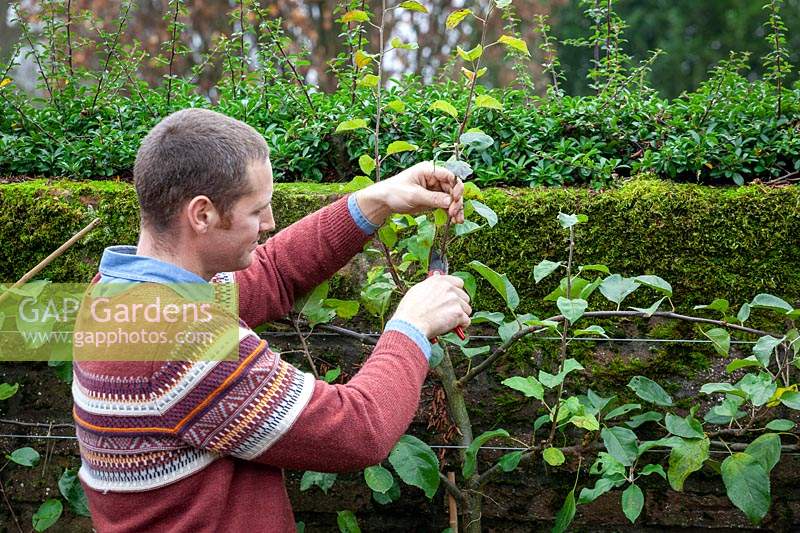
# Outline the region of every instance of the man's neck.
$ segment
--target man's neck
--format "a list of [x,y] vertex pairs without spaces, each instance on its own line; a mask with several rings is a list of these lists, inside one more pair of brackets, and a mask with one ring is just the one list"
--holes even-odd
[[[137,246],[137,255],[153,258],[182,268],[199,276],[208,281],[213,277],[214,273],[209,274],[205,272],[202,266],[202,261],[189,250],[185,250],[178,243],[173,247],[165,245],[163,241],[155,237],[148,231],[142,230]],[[183,239],[176,239],[180,242]]]

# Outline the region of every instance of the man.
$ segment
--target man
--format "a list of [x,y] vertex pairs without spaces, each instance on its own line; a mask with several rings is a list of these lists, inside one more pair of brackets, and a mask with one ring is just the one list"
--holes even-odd
[[168,116],[143,139],[133,172],[141,213],[141,234],[137,247],[109,247],[102,256],[95,288],[125,282],[167,293],[184,285],[222,287],[234,281],[238,286],[240,319],[238,350],[230,360],[201,360],[195,355],[199,345],[188,345],[176,360],[114,361],[76,360],[73,386],[74,412],[82,459],[80,474],[97,531],[294,531],[295,524],[283,479],[283,468],[332,472],[356,470],[382,462],[412,420],[427,370],[431,338],[469,323],[471,308],[461,280],[451,276],[434,276],[407,290],[368,360],[347,385],[330,385],[301,372],[280,359],[250,328],[287,314],[296,298],[323,282],[351,259],[392,212],[416,213],[438,207],[445,208],[455,222],[463,221],[463,185],[449,171],[426,162],[342,199],[310,215],[259,245],[259,234],[274,230],[271,202],[273,183],[266,142],[252,127],[211,111],[189,109]]

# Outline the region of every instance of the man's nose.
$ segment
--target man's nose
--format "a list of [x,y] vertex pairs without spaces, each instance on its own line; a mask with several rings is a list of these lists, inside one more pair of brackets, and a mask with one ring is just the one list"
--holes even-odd
[[270,232],[274,231],[275,227],[275,221],[273,215],[272,208],[270,205],[266,210],[265,214],[261,217],[259,232]]

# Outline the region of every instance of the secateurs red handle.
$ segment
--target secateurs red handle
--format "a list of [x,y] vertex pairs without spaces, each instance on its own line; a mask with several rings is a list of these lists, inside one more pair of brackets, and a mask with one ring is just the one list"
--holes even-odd
[[[427,278],[437,274],[444,275],[448,275],[448,266],[446,258],[442,257],[438,252],[432,249],[429,262],[429,268]],[[461,326],[456,326],[452,331],[462,340],[466,340],[466,336]],[[439,340],[435,337],[431,342],[434,344]]]

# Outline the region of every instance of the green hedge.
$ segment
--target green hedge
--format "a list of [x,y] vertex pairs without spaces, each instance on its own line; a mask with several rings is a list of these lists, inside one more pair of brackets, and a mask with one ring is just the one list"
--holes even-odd
[[[464,271],[469,260],[477,259],[502,272],[506,272],[520,293],[522,309],[543,312],[556,308],[543,308],[541,300],[554,286],[555,280],[549,278],[537,285],[533,282],[532,267],[542,259],[560,260],[565,258],[565,235],[556,222],[558,211],[586,213],[590,222],[578,226],[576,260],[580,263],[603,263],[623,275],[656,274],[673,283],[675,303],[684,310],[720,296],[736,305],[761,292],[771,292],[797,305],[800,297],[800,187],[772,188],[757,186],[723,188],[678,184],[649,179],[638,179],[602,193],[581,189],[542,188],[530,189],[484,189],[484,201],[496,211],[501,222],[491,230],[480,230],[451,247],[451,269]],[[100,227],[47,268],[39,277],[61,282],[83,282],[93,277],[103,248],[112,244],[135,244],[138,228],[135,192],[129,184],[120,182],[78,182],[37,180],[0,186],[0,279],[7,282],[17,279],[96,215],[104,221]],[[279,226],[284,226],[347,191],[342,185],[277,184],[274,203]],[[491,289],[482,285],[475,308],[499,309],[502,305]]]

